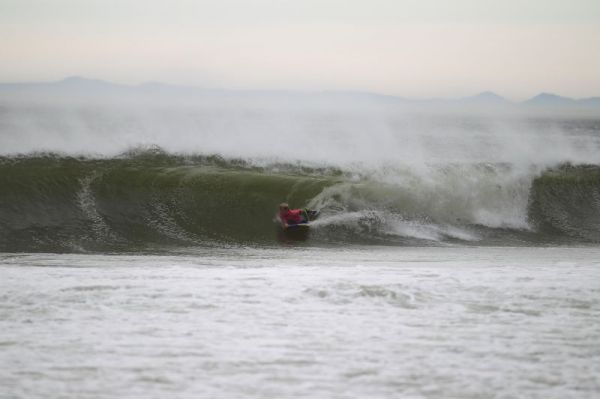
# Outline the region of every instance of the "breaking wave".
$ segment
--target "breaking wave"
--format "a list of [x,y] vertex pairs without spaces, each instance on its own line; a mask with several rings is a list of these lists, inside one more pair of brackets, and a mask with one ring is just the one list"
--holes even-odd
[[0,157],[0,251],[91,252],[160,251],[195,246],[246,245],[277,245],[273,218],[277,204],[285,200],[293,206],[319,209],[322,215],[312,225],[309,243],[315,245],[379,244],[384,245],[523,245],[554,243],[600,243],[600,166],[563,164],[552,168],[533,167],[517,168],[506,163],[434,164],[418,167],[381,167],[370,169],[319,167],[306,163],[282,164],[199,155],[173,155],[158,149],[131,151],[113,158],[74,157],[47,153]]

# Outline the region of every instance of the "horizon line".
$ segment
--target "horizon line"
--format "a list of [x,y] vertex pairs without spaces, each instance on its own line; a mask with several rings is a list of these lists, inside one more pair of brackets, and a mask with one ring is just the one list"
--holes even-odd
[[258,88],[239,88],[217,87],[208,87],[195,84],[179,84],[153,80],[136,83],[121,83],[99,78],[91,78],[80,75],[68,75],[61,79],[44,81],[38,81],[0,82],[0,88],[4,86],[55,85],[76,81],[118,86],[131,89],[141,88],[153,85],[184,89],[194,89],[200,91],[238,92],[247,93],[256,92],[279,93],[317,94],[346,94],[369,95],[392,98],[398,100],[418,102],[453,101],[475,100],[487,97],[489,101],[519,105],[533,101],[541,97],[545,97],[556,101],[575,102],[590,100],[600,100],[600,94],[587,97],[567,97],[551,91],[542,91],[523,100],[513,100],[498,94],[492,90],[483,90],[471,95],[456,97],[436,97],[418,98],[367,90],[347,89],[313,89],[309,90],[285,88],[268,88],[264,89]]

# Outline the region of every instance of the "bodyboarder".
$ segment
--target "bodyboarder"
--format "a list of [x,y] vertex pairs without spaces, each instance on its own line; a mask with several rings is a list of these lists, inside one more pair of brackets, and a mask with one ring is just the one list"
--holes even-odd
[[281,203],[279,206],[279,212],[278,216],[283,228],[286,229],[291,225],[295,225],[308,222],[309,218],[306,210],[302,209],[290,209],[288,203]]

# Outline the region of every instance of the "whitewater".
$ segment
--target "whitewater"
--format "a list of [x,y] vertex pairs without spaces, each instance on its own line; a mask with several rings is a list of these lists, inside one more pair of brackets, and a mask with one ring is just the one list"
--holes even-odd
[[[0,365],[0,397],[112,398],[123,397],[500,398],[592,398],[600,394],[600,285],[600,117],[560,115],[551,111],[410,108],[351,96],[304,96],[277,94],[163,100],[120,98],[0,98]],[[281,240],[273,220],[278,203],[320,210],[306,241]]]

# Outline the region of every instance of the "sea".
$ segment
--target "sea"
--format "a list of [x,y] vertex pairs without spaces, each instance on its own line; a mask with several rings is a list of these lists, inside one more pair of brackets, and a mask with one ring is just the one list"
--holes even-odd
[[[175,105],[148,106],[0,104],[0,398],[576,398],[600,397],[600,117],[557,115],[551,112],[495,114],[488,112],[405,112],[389,106],[284,106],[278,101],[264,106],[226,102],[212,108]],[[283,233],[274,219],[280,201],[321,212],[305,236]]]

